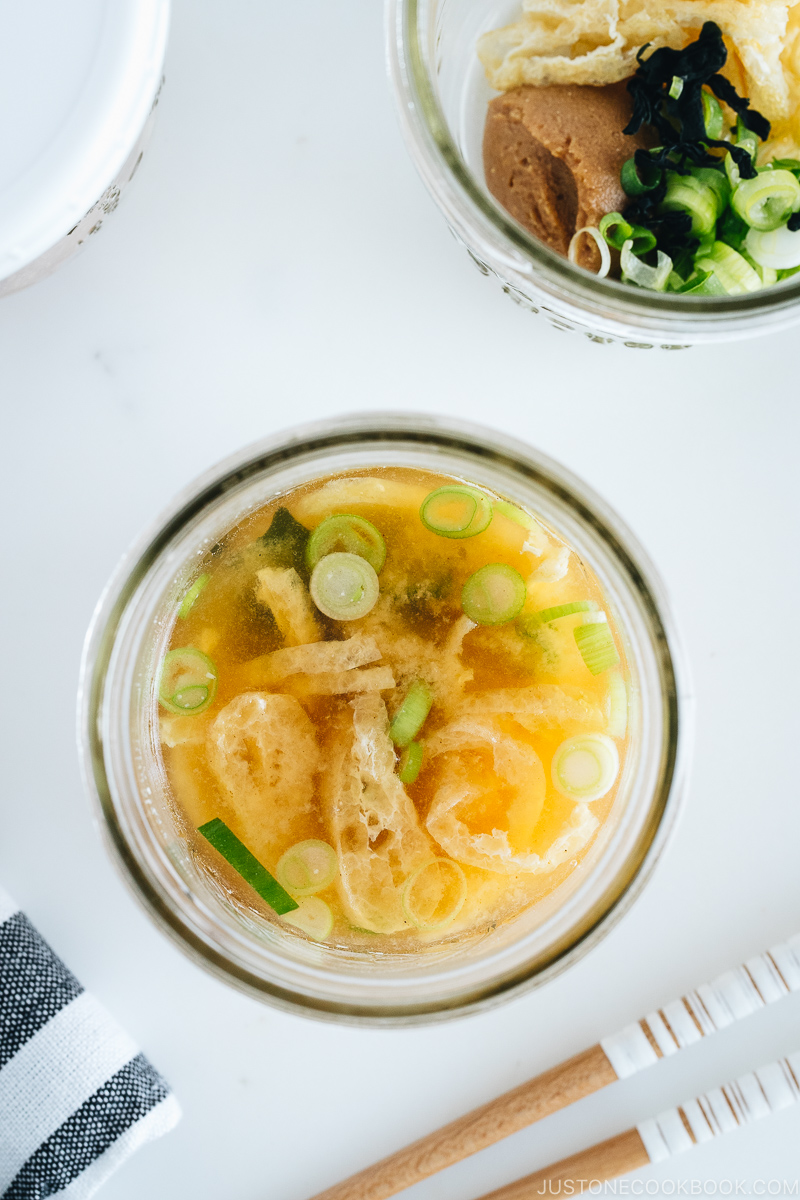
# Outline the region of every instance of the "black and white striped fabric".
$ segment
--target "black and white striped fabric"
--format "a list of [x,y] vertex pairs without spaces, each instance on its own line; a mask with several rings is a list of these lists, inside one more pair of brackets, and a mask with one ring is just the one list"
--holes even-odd
[[181,1116],[177,1102],[166,1084],[128,1036],[64,966],[7,894],[0,888],[0,1197],[4,1200],[39,1200],[53,1196],[82,1200],[91,1196],[120,1164],[139,1146],[171,1130]]

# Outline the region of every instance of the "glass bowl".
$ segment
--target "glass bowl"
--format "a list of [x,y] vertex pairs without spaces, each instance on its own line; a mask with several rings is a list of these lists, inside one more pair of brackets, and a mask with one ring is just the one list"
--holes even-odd
[[[190,485],[127,554],[99,602],[86,641],[80,683],[80,737],[84,774],[117,864],[150,915],[201,965],[266,1002],[320,1017],[370,1023],[405,1023],[441,1019],[487,1006],[545,981],[587,951],[619,919],[647,880],[673,826],[684,784],[686,753],[685,680],[671,620],[659,581],[633,536],[599,498],[563,468],[534,450],[487,429],[413,413],[342,418],[296,429],[247,448]],[[625,644],[631,675],[631,743],[614,808],[582,865],[542,903],[470,940],[402,953],[355,951],[305,940],[281,924],[244,910],[195,859],[167,785],[158,742],[156,671],[175,619],[177,604],[203,555],[242,518],[295,486],[326,475],[382,466],[415,467],[462,477],[535,511],[572,546],[598,577]]]
[[508,295],[522,307],[544,316],[555,328],[580,332],[595,342],[618,342],[634,348],[682,349],[692,344],[725,341],[779,330],[800,321],[800,275],[760,292],[743,296],[705,297],[658,294],[608,279],[600,280],[553,252],[525,230],[493,199],[485,184],[482,161],[482,141],[487,102],[495,95],[486,81],[475,49],[479,35],[512,22],[521,10],[518,0],[386,0],[386,31],[389,68],[404,139],[418,172],[444,215],[456,240],[462,243],[482,274],[496,279]]
[[8,296],[47,277],[94,238],[114,211],[137,172],[152,132],[161,88],[170,16],[170,0],[75,0],[67,5],[61,0],[40,0],[39,4],[5,6],[4,37],[0,46],[0,74],[4,109],[13,110],[15,119],[0,122],[0,297]]

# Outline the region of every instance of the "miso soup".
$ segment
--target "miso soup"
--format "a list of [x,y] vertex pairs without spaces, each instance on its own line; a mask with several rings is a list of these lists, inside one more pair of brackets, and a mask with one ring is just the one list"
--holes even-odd
[[623,648],[597,579],[571,548],[531,513],[464,480],[417,470],[377,469],[369,472],[324,478],[292,491],[244,519],[208,553],[179,606],[159,678],[161,746],[169,788],[190,829],[195,853],[242,908],[291,928],[294,934],[353,949],[406,951],[490,929],[549,896],[579,867],[612,808],[626,748],[628,696]]

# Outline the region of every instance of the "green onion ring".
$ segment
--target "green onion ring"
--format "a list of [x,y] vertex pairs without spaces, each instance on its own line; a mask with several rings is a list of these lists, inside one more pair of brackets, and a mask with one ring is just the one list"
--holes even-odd
[[466,616],[480,625],[500,625],[512,620],[520,613],[526,599],[526,584],[520,573],[505,563],[486,564],[468,578],[462,590],[462,608]]
[[335,552],[322,558],[312,572],[309,588],[313,602],[323,614],[335,620],[353,620],[361,618],[371,611],[378,599],[380,587],[376,571],[367,560],[353,553]]
[[455,539],[472,537],[484,531],[491,522],[493,512],[491,499],[476,489],[460,485],[446,485],[430,493],[423,502],[420,509],[420,519],[427,530],[440,536]]
[[306,546],[305,559],[308,570],[312,572],[322,557],[337,551],[356,554],[365,559],[379,574],[386,560],[386,545],[381,533],[372,523],[362,517],[350,514],[334,514],[324,519],[311,533]]
[[217,669],[212,660],[196,648],[189,646],[170,650],[164,657],[159,682],[159,701],[164,708],[173,713],[185,715],[199,715],[210,706],[216,695],[218,683]]

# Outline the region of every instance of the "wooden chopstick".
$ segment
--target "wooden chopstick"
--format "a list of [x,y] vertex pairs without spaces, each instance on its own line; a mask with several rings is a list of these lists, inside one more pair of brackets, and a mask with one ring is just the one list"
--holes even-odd
[[[557,1196],[563,1187],[564,1194],[581,1195],[581,1189],[588,1194],[591,1185],[613,1179],[650,1164],[651,1160],[637,1130],[631,1129],[622,1134],[603,1142],[484,1196],[481,1200],[530,1200],[548,1194]],[[568,1192],[565,1186],[572,1183],[574,1191]]]
[[[383,1200],[619,1079],[626,1078],[793,991],[800,991],[800,934],[664,1007],[530,1081],[471,1112],[314,1197],[313,1200]],[[609,1154],[635,1151],[637,1139],[622,1134],[622,1143]],[[634,1170],[637,1163],[623,1169]]]
[[597,1045],[462,1117],[319,1195],[315,1200],[376,1200],[380,1197],[388,1197],[533,1123],[614,1081],[617,1077],[601,1047]]
[[486,1195],[481,1200],[530,1200],[546,1194],[557,1195],[554,1185],[571,1184],[574,1196],[586,1192],[595,1184],[610,1180],[652,1163],[660,1163],[701,1143],[734,1130],[796,1103],[800,1096],[800,1056],[798,1052],[661,1114],[632,1129]]

